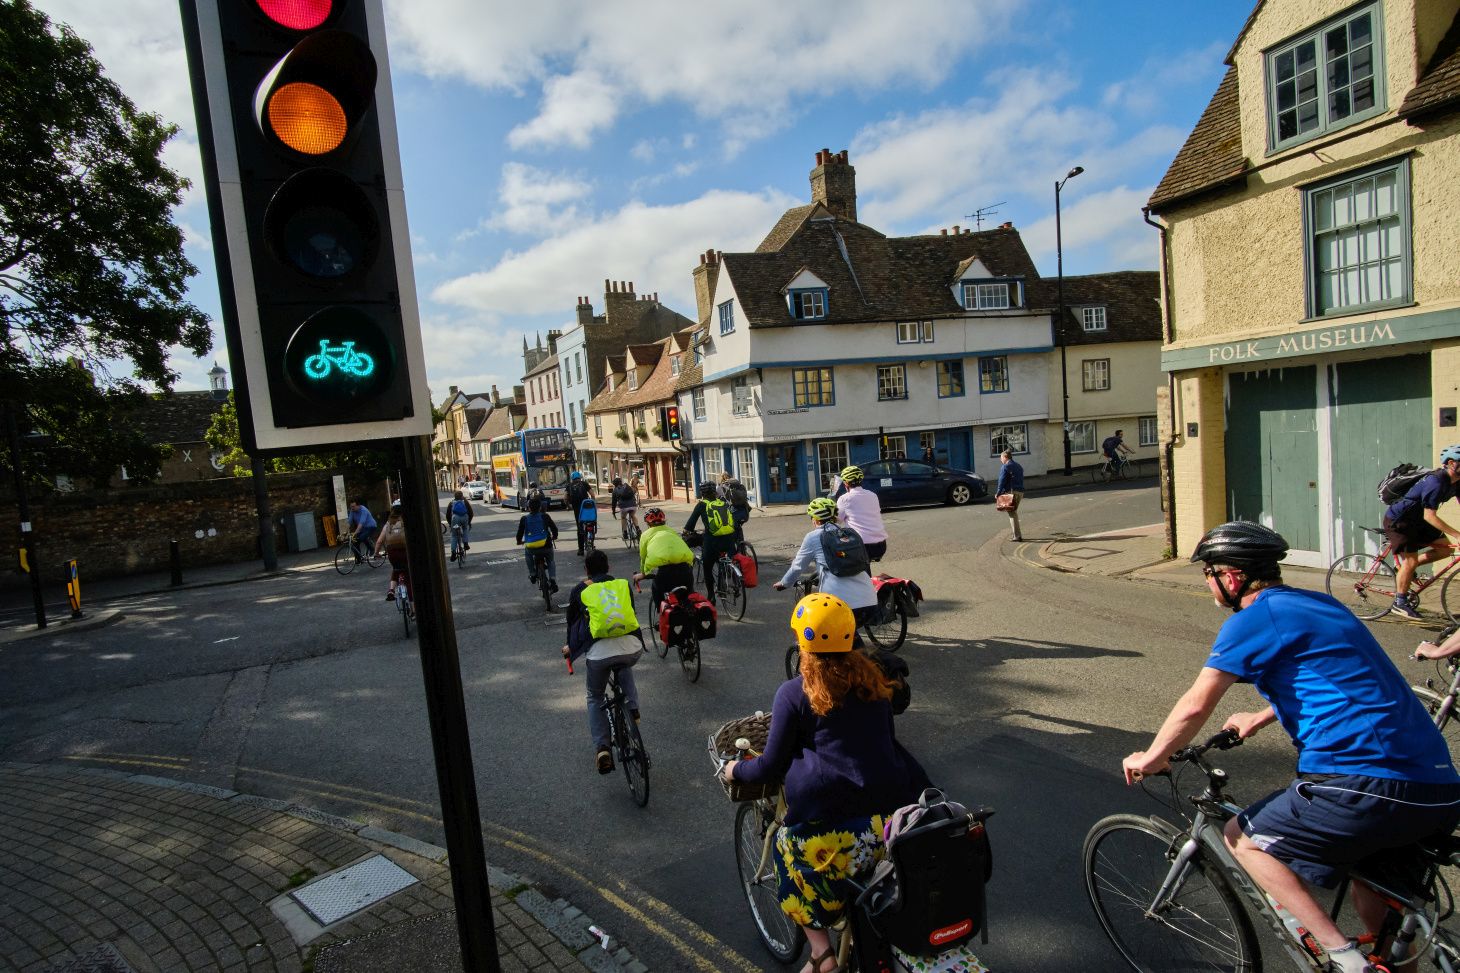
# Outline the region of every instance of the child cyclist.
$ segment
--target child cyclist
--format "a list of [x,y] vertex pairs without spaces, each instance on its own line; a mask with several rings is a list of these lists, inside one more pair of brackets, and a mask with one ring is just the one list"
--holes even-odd
[[559,530],[548,514],[542,511],[542,501],[537,497],[532,497],[528,502],[528,512],[519,519],[516,535],[516,543],[524,547],[530,584],[536,585],[538,580],[536,570],[539,557],[545,564],[553,593],[557,591],[554,549]]

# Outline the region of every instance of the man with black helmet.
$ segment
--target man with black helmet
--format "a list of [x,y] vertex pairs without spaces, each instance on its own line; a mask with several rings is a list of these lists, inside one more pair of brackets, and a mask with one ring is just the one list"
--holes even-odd
[[[1332,889],[1360,859],[1452,829],[1460,819],[1460,783],[1445,741],[1365,625],[1329,595],[1283,585],[1279,564],[1289,547],[1278,533],[1255,523],[1230,522],[1212,529],[1202,538],[1190,560],[1201,563],[1214,600],[1235,614],[1223,624],[1204,669],[1172,710],[1149,747],[1122,761],[1127,784],[1168,768],[1170,755],[1193,740],[1234,682],[1250,682],[1270,705],[1260,712],[1234,713],[1223,724],[1244,739],[1272,722],[1280,722],[1298,747],[1298,778],[1290,787],[1256,802],[1225,825],[1226,845],[1258,885],[1302,923],[1328,952],[1330,970],[1351,973],[1373,969],[1360,947],[1340,931],[1304,883]],[[1376,894],[1356,882],[1352,887],[1355,910],[1370,932],[1377,934],[1386,908]]]

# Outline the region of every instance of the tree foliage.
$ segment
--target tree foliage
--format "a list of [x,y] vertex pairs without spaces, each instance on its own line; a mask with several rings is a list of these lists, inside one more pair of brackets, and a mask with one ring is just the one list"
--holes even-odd
[[[355,469],[374,479],[380,479],[394,474],[397,464],[388,451],[362,449],[298,454],[272,458],[266,461],[265,472],[278,473],[325,469]],[[220,452],[225,469],[236,476],[247,476],[252,474],[251,458],[242,448],[235,401],[231,391],[227,401],[215,414],[204,438],[211,449]]]
[[143,383],[167,391],[178,377],[168,365],[169,350],[178,345],[200,356],[210,349],[211,337],[207,316],[186,299],[186,282],[197,271],[184,254],[182,232],[172,217],[189,182],[163,164],[160,153],[177,130],[153,114],[141,112],[103,72],[89,45],[64,25],[54,25],[26,0],[0,0],[0,399],[23,404],[22,427],[51,437],[56,445],[25,463],[32,476],[43,480],[61,473],[103,483],[120,464],[141,471],[155,470],[164,452],[125,424],[108,420],[143,395]]

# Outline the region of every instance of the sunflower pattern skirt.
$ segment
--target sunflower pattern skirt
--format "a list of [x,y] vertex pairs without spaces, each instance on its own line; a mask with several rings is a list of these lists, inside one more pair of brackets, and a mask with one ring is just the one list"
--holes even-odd
[[797,924],[819,929],[829,928],[840,920],[852,891],[846,879],[871,868],[886,855],[883,837],[884,815],[872,815],[834,821],[814,821],[780,827],[776,839],[776,869],[782,910]]

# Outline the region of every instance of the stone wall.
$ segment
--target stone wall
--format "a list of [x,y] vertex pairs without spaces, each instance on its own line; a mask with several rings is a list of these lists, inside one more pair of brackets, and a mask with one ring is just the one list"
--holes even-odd
[[[45,579],[59,578],[61,561],[78,558],[81,577],[93,580],[169,569],[169,542],[178,540],[183,568],[253,560],[260,556],[252,478],[238,477],[73,494],[59,494],[31,500],[37,562]],[[332,476],[343,472],[348,496],[363,495],[372,512],[386,510],[385,485],[354,471],[331,470],[271,475],[267,478],[278,551],[287,551],[284,517],[301,511],[313,512],[318,543],[326,543],[320,518],[335,515]],[[0,587],[27,584],[18,571],[0,572]],[[3,503],[12,524],[16,519],[13,501]]]

